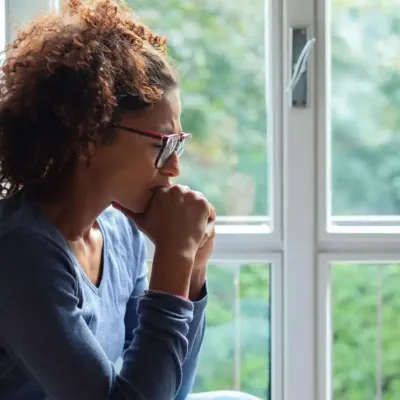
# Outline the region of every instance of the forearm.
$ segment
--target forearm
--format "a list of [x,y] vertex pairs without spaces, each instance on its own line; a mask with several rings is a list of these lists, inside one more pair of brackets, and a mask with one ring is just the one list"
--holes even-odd
[[[192,257],[182,254],[174,253],[172,254],[166,250],[156,249],[153,261],[152,271],[150,280],[149,289],[152,290],[159,291],[174,295],[182,296],[188,298],[194,261]],[[170,268],[165,268],[166,263]]]

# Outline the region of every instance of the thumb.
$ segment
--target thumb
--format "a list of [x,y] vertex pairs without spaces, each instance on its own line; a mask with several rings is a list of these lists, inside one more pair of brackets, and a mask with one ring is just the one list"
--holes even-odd
[[199,247],[200,248],[201,248],[205,245],[208,240],[213,239],[216,235],[215,229],[215,225],[214,221],[208,223],[204,238]]

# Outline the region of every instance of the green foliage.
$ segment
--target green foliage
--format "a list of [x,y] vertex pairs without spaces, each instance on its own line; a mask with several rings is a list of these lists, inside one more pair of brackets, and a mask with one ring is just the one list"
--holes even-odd
[[385,1],[353,2],[345,0],[334,0],[332,7],[332,89],[331,93],[332,131],[332,190],[333,194],[332,203],[333,215],[397,215],[400,211],[400,159],[398,155],[400,148],[400,93],[398,89],[400,84],[400,34],[399,27],[400,11],[394,2]]
[[[240,266],[218,265],[210,265],[208,274],[209,288],[211,298],[207,313],[208,317],[206,333],[194,390],[195,392],[234,389],[240,384],[240,389],[267,400],[269,381],[269,340],[270,334],[269,283],[269,268],[265,265],[244,265]],[[235,360],[239,365],[239,379],[236,379]]]
[[400,349],[398,337],[400,326],[400,299],[398,293],[400,282],[400,265],[349,265],[344,264],[332,266],[332,315],[334,331],[333,336],[333,387],[335,398],[340,399],[362,400],[375,398],[377,391],[377,368],[379,357],[377,349],[382,345],[382,390],[384,399],[397,399],[400,386]]

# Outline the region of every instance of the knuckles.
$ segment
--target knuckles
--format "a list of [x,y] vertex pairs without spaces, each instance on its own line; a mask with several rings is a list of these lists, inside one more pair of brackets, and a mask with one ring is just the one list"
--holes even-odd
[[205,212],[207,211],[211,216],[215,216],[215,209],[204,196],[202,193],[191,190],[188,186],[182,185],[174,185],[168,188],[163,188],[163,195],[167,197],[169,196],[173,199],[178,203],[182,204],[186,204],[190,207],[192,207]]

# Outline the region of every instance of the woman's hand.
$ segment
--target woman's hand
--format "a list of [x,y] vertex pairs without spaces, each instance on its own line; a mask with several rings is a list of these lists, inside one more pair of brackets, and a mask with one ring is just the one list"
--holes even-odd
[[214,211],[214,221],[209,223],[207,231],[207,237],[203,243],[203,244],[198,250],[196,254],[192,273],[191,277],[189,295],[190,300],[197,301],[201,299],[201,293],[204,286],[206,280],[207,268],[207,264],[210,257],[214,249],[216,232],[215,231],[215,209]]
[[[134,221],[139,229],[152,240],[156,248],[150,284],[150,288],[165,291],[174,294],[196,292],[198,285],[202,278],[202,272],[205,276],[205,267],[207,260],[211,253],[215,234],[214,230],[207,232],[208,224],[215,222],[215,210],[201,193],[192,191],[186,186],[175,185],[169,188],[162,188],[155,190],[154,195],[145,213],[141,214],[136,214],[117,204],[112,205]],[[193,269],[196,264],[196,274],[192,274]]]

